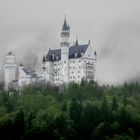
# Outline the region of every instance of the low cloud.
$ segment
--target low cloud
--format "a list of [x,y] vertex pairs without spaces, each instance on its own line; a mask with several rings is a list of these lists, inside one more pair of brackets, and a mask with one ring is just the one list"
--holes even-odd
[[10,50],[16,55],[17,64],[22,63],[27,66],[31,65],[30,66],[38,71],[41,71],[41,66],[42,56],[47,54],[48,48],[60,48],[60,35],[63,19],[64,14],[67,14],[67,18],[71,28],[71,36],[70,40],[72,45],[75,38],[75,36],[78,35],[79,42],[87,43],[88,39],[91,39],[91,42],[97,51],[98,55],[97,65],[96,70],[96,79],[102,84],[119,84],[125,82],[123,81],[134,79],[139,76],[140,68],[139,62],[140,56],[139,54],[140,50],[140,18],[138,14],[140,10],[140,1],[122,0],[113,1],[109,0],[104,1],[82,0],[84,1],[79,0],[75,1],[76,0],[67,1],[61,0],[58,2],[51,0],[39,0],[41,1],[33,0],[26,0],[22,1],[16,0],[8,1],[10,0],[0,0],[0,15],[1,19],[0,26],[0,72],[1,72],[0,76],[2,77],[2,68],[5,56]]

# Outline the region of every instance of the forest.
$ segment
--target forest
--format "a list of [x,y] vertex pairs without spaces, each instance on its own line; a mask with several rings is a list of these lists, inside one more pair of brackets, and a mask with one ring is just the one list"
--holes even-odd
[[43,139],[54,140],[140,140],[140,84],[136,82],[130,83],[126,83],[126,82],[122,85],[113,86],[107,85],[99,85],[98,83],[94,82],[87,83],[86,81],[82,81],[80,84],[72,83],[66,86],[62,85],[58,87],[55,87],[50,84],[45,84],[45,83],[34,85],[29,85],[18,91],[11,90],[9,91],[0,90],[0,139],[7,140],[21,140],[30,139],[39,140]]

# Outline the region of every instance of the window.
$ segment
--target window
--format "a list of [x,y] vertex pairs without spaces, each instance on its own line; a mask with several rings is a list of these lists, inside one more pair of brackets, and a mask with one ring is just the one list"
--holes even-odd
[[63,62],[66,63],[66,61]]
[[75,63],[75,61],[72,62]]
[[81,62],[81,60],[78,61]]

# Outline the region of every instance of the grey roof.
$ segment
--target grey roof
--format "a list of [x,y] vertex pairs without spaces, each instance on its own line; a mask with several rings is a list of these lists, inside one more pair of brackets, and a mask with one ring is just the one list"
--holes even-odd
[[29,74],[30,73],[28,69],[24,68],[22,70],[27,74]]
[[61,49],[50,50],[49,48],[49,51],[46,57],[46,61],[57,61],[61,59]]
[[22,68],[22,69],[24,72],[32,77],[36,77],[37,75],[34,70],[33,70],[30,68]]
[[[69,50],[69,58],[75,58],[75,53],[77,53],[77,54],[76,58],[80,58],[82,56],[82,52],[84,54],[86,51],[88,47],[88,44],[80,45],[77,43],[76,44],[70,47]],[[49,48],[49,51],[46,57],[43,57],[43,62],[48,61],[59,61],[61,58],[61,49],[50,50]]]
[[77,53],[77,58],[80,58],[82,53],[84,54],[86,51],[88,47],[88,44],[82,45],[78,45],[78,43],[76,43],[76,45],[70,47],[69,50],[69,58],[75,58],[75,53]]

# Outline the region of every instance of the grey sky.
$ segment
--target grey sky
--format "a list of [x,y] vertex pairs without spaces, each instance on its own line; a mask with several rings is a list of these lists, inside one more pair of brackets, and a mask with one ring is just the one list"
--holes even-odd
[[[72,44],[77,34],[80,43],[87,43],[89,38],[91,42],[96,49],[98,54],[98,58],[96,72],[96,79],[101,83],[108,83],[114,84],[123,82],[125,80],[132,79],[140,75],[140,63],[139,65],[140,55],[140,1],[138,0],[58,0],[0,0],[0,54],[1,72],[2,70],[2,64],[4,59],[4,55],[10,50],[14,52],[17,57],[17,62],[19,63],[23,61],[23,63],[27,63],[36,67],[41,67],[41,56],[47,52],[48,48],[54,48],[59,47],[61,29],[65,13],[67,15],[67,19],[71,27],[71,36],[70,40]],[[25,60],[26,57],[29,60]]]

